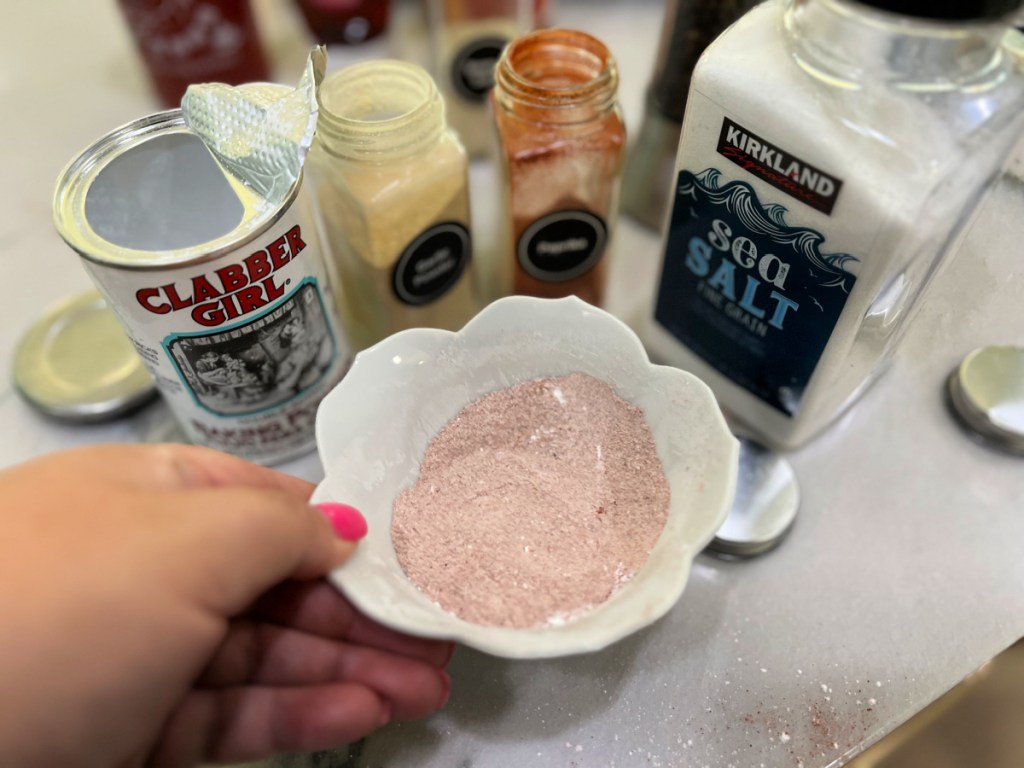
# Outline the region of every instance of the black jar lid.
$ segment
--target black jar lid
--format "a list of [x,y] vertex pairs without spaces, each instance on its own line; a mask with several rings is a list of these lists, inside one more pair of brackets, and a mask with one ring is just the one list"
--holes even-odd
[[1016,12],[1021,6],[1021,0],[856,0],[861,4],[896,14],[938,21],[975,21],[1000,19]]

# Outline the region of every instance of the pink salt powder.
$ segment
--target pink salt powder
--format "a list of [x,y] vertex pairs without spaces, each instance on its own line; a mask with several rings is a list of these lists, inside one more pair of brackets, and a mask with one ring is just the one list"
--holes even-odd
[[399,561],[408,577],[429,597],[446,610],[472,623],[512,627],[530,627],[568,622],[605,601],[643,565],[663,528],[668,514],[669,488],[643,411],[618,397],[606,383],[576,372],[566,377],[536,380],[489,394],[467,406],[433,438],[426,449],[417,482],[396,498],[391,535]]

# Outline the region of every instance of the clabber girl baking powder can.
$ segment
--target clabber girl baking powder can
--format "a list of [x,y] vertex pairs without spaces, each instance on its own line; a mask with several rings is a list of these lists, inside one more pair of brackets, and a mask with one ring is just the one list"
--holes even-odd
[[179,109],[145,117],[107,134],[72,161],[59,177],[54,202],[55,225],[63,239],[82,256],[85,269],[118,317],[189,440],[268,465],[299,456],[313,449],[315,414],[322,397],[342,378],[351,360],[350,348],[341,331],[311,199],[303,192],[301,172],[282,201],[270,203],[221,169],[200,138],[188,129]]

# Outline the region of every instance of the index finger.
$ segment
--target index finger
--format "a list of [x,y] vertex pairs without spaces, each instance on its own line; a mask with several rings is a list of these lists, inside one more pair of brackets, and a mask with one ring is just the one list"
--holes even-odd
[[189,554],[190,568],[179,576],[192,586],[195,595],[219,613],[229,617],[242,612],[267,590],[288,579],[307,580],[322,577],[345,561],[355,550],[357,542],[339,537],[325,515],[304,501],[279,490],[249,486],[196,487],[165,495],[159,502],[171,508],[162,515],[168,520],[163,532],[165,548]]
[[81,476],[101,480],[115,486],[152,491],[224,487],[251,487],[278,490],[305,501],[309,498],[314,488],[312,483],[269,468],[256,465],[237,457],[199,446],[178,444],[154,444],[150,445],[97,445],[58,452],[36,460],[31,466],[41,468],[58,461],[65,473],[79,472]]
[[307,501],[316,486],[307,481],[209,448],[195,446],[166,444],[154,447],[165,452],[165,460],[170,462],[177,474],[178,480],[184,487],[204,487],[245,486],[281,490]]

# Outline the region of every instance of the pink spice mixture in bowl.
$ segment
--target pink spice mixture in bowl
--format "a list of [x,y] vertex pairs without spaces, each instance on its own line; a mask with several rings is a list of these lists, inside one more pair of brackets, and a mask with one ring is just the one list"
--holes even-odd
[[[317,443],[325,474],[313,501],[343,501],[361,509],[370,527],[355,556],[329,578],[363,612],[385,625],[413,635],[449,639],[503,658],[547,658],[599,650],[656,621],[675,606],[684,590],[693,561],[724,521],[735,492],[739,448],[706,384],[682,370],[651,364],[637,336],[617,318],[576,298],[550,300],[516,296],[493,302],[457,333],[431,329],[401,331],[359,354],[345,378],[323,401],[317,416]],[[526,512],[540,508],[551,498],[551,522],[529,519]],[[512,498],[503,518],[478,516],[500,514],[498,498]],[[583,468],[563,483],[552,473]],[[596,459],[601,482],[586,481]],[[615,494],[601,490],[606,476]],[[605,472],[618,461],[626,469]]]

